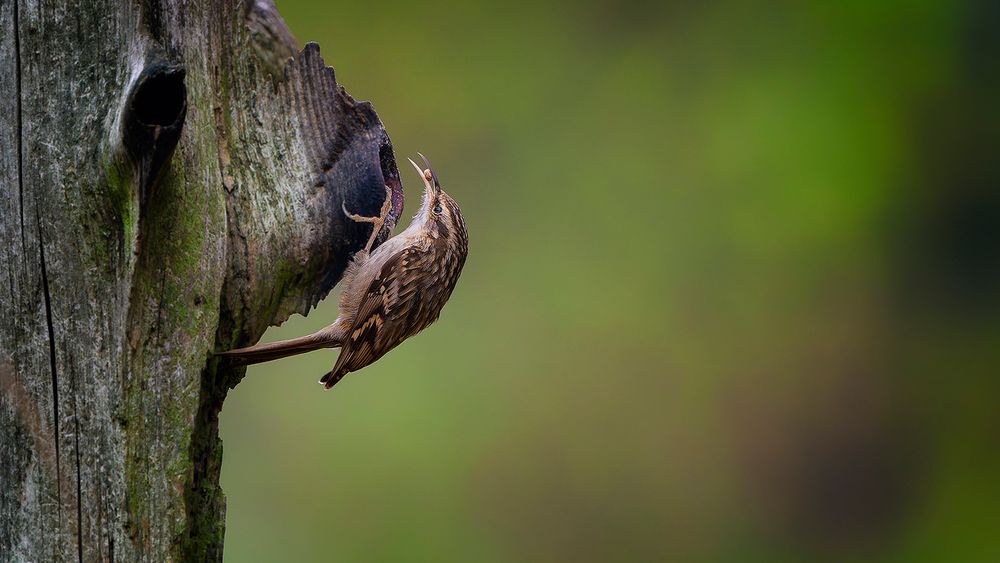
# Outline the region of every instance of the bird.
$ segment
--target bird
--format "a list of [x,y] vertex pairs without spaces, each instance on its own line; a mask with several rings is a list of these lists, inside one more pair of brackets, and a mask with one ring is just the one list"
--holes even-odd
[[386,187],[386,198],[378,217],[367,217],[351,213],[342,202],[342,211],[353,221],[373,224],[372,233],[363,249],[355,253],[343,276],[338,315],[333,323],[312,334],[298,338],[225,351],[217,355],[233,358],[233,365],[250,365],[326,348],[341,348],[333,368],[319,380],[329,390],[348,373],[357,371],[373,363],[408,338],[418,333],[436,321],[455,288],[468,254],[468,233],[464,217],[458,204],[442,188],[438,177],[426,157],[417,152],[427,168],[421,169],[412,159],[408,159],[423,181],[424,189],[421,206],[408,227],[372,250],[372,246],[385,225],[392,231],[393,225],[387,225],[392,205],[390,188]]

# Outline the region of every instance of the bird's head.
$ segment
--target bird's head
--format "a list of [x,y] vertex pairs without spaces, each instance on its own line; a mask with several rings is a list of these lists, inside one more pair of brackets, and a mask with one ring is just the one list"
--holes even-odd
[[450,235],[456,235],[465,236],[466,228],[463,216],[457,202],[442,189],[439,179],[427,159],[422,154],[418,153],[427,168],[422,169],[410,159],[408,159],[420,176],[424,184],[424,192],[421,206],[414,220],[425,228],[432,237],[446,237]]

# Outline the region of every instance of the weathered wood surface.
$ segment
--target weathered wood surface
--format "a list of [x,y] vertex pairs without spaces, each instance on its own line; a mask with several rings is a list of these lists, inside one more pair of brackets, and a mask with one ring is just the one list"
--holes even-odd
[[221,560],[225,504],[218,483],[221,453],[216,420],[227,390],[237,383],[243,371],[223,368],[210,352],[255,341],[268,326],[313,306],[339,279],[350,253],[363,245],[371,227],[344,220],[340,204],[370,215],[379,209],[386,184],[394,188],[397,217],[402,204],[398,173],[389,140],[371,106],[353,101],[338,85],[313,44],[300,51],[269,0],[249,6],[233,1],[0,0],[0,561]]

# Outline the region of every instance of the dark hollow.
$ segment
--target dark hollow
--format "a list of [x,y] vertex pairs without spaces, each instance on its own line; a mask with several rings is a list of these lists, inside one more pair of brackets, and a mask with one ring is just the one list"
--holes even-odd
[[157,181],[164,170],[180,138],[187,110],[185,79],[185,69],[181,66],[167,64],[154,59],[142,73],[132,87],[123,121],[123,143],[138,172],[140,217],[145,217],[146,205]]
[[391,189],[392,197],[392,218],[397,221],[402,213],[404,202],[404,193],[392,146],[387,136],[384,136],[379,149],[379,162],[384,183]]
[[133,108],[137,120],[143,124],[165,126],[173,125],[180,119],[184,112],[186,101],[186,88],[184,84],[184,70],[165,70],[146,78],[142,81],[134,95]]

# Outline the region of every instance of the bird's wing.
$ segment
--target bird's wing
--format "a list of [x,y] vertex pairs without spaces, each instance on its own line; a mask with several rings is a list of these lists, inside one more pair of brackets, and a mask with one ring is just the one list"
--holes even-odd
[[406,338],[416,332],[407,320],[419,302],[417,276],[411,275],[414,268],[420,267],[417,262],[421,252],[417,246],[409,246],[393,256],[384,263],[377,276],[373,278],[360,302],[350,330],[342,340],[342,350],[333,369],[322,380],[329,388],[346,373],[357,370],[374,362]]

